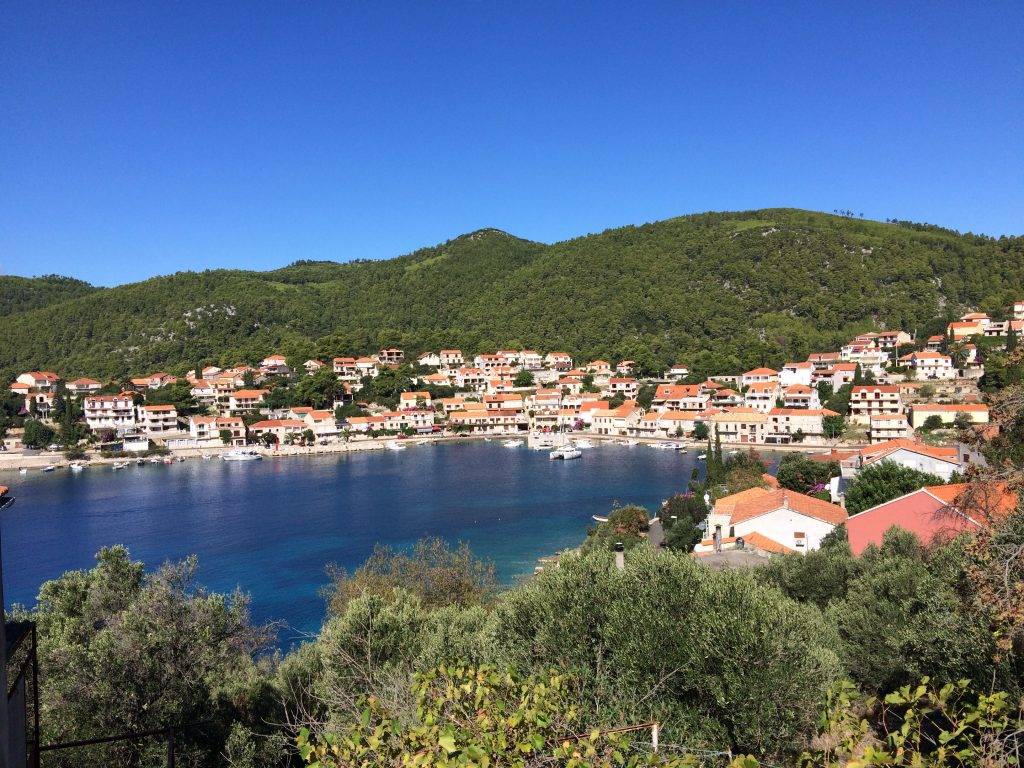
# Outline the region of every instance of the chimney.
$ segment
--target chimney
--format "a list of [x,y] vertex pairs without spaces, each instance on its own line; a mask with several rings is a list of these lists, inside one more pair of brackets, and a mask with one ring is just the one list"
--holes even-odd
[[615,565],[617,570],[622,571],[624,570],[624,545],[620,542],[616,542],[614,546],[615,558]]

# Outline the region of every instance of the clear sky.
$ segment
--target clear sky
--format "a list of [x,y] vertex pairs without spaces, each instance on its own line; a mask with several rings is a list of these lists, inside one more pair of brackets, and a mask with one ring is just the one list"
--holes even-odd
[[0,13],[0,273],[73,275],[102,285],[180,270],[219,267],[275,268],[300,258],[343,260],[394,256],[484,226],[545,242],[691,212],[779,206],[853,210],[873,218],[899,217],[995,235],[1024,234],[1024,2],[916,3],[478,2],[42,2],[14,0]]

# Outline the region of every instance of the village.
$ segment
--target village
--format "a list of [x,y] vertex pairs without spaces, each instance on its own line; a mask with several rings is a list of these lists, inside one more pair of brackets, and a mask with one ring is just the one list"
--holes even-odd
[[[744,372],[726,372],[694,383],[685,364],[675,365],[658,377],[640,377],[632,360],[579,362],[561,351],[501,350],[468,358],[458,348],[423,353],[408,362],[404,350],[387,347],[373,356],[307,360],[295,371],[282,355],[272,354],[252,366],[208,367],[185,374],[197,413],[181,414],[173,403],[151,401],[154,393],[180,384],[179,377],[161,372],[135,377],[120,387],[84,377],[65,382],[53,371],[29,371],[18,376],[9,389],[24,398],[24,416],[52,424],[55,399],[62,396],[77,401],[90,443],[119,444],[126,451],[201,449],[225,446],[322,446],[385,437],[472,435],[578,434],[604,438],[718,440],[725,445],[806,446],[864,445],[911,437],[925,432],[988,424],[989,415],[976,384],[985,371],[973,338],[1012,340],[1024,327],[1024,302],[1014,304],[1011,319],[998,322],[981,313],[969,313],[949,324],[947,336],[933,336],[918,344],[905,330],[865,333],[850,340],[839,351],[815,353],[776,369],[760,367]],[[338,380],[338,393],[331,404],[273,407],[273,389],[293,387],[304,376],[323,375],[329,370]],[[417,389],[400,392],[391,405],[359,398],[366,382],[409,362],[415,363],[408,382]],[[848,393],[843,412],[825,407],[837,393]],[[13,429],[4,444],[9,452],[24,448]]]

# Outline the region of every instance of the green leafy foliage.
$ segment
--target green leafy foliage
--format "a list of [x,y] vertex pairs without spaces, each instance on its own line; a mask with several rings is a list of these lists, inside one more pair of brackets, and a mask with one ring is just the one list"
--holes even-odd
[[958,307],[1004,307],[1024,293],[1024,238],[993,239],[930,229],[921,230],[788,208],[732,213],[709,213],[616,229],[547,246],[486,229],[396,259],[347,263],[301,262],[267,273],[224,270],[177,274],[120,287],[88,290],[56,301],[24,301],[0,319],[0,337],[19,340],[0,349],[0,374],[51,366],[68,375],[116,376],[161,368],[181,373],[198,359],[226,364],[257,361],[270,351],[280,351],[291,360],[310,355],[367,354],[389,344],[413,351],[455,346],[468,352],[493,350],[513,341],[539,349],[566,349],[583,359],[635,359],[641,369],[660,370],[682,358],[698,376],[805,358],[810,351],[832,348],[876,322],[887,327],[917,328],[955,316]]
[[888,461],[882,461],[862,469],[846,490],[844,495],[848,514],[853,515],[880,504],[926,486],[941,485],[945,483],[940,477]]
[[799,453],[789,453],[782,458],[779,464],[776,477],[781,487],[806,494],[819,490],[828,484],[831,478],[840,476],[840,469],[837,462],[828,462],[814,461]]

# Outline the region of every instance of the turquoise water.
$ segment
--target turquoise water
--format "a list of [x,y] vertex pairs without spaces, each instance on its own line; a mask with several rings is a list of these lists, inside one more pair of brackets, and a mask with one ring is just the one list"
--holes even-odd
[[327,580],[325,568],[330,562],[351,569],[363,562],[377,542],[404,548],[423,536],[438,535],[452,542],[467,541],[478,555],[493,560],[505,584],[532,573],[538,558],[581,542],[594,514],[607,513],[615,503],[638,503],[654,510],[662,500],[686,487],[697,451],[681,454],[638,446],[598,446],[574,462],[549,461],[547,453],[505,448],[498,442],[469,442],[355,454],[269,459],[257,462],[190,461],[173,465],[148,465],[116,471],[108,467],[92,467],[81,473],[3,473],[0,482],[11,486],[17,502],[2,513],[5,602],[33,604],[40,584],[70,569],[88,568],[100,547],[121,543],[150,568],[194,553],[199,557],[199,583],[218,592],[239,587],[251,595],[254,619],[284,621],[279,640],[287,646],[299,635],[319,629],[325,605],[318,593]]

